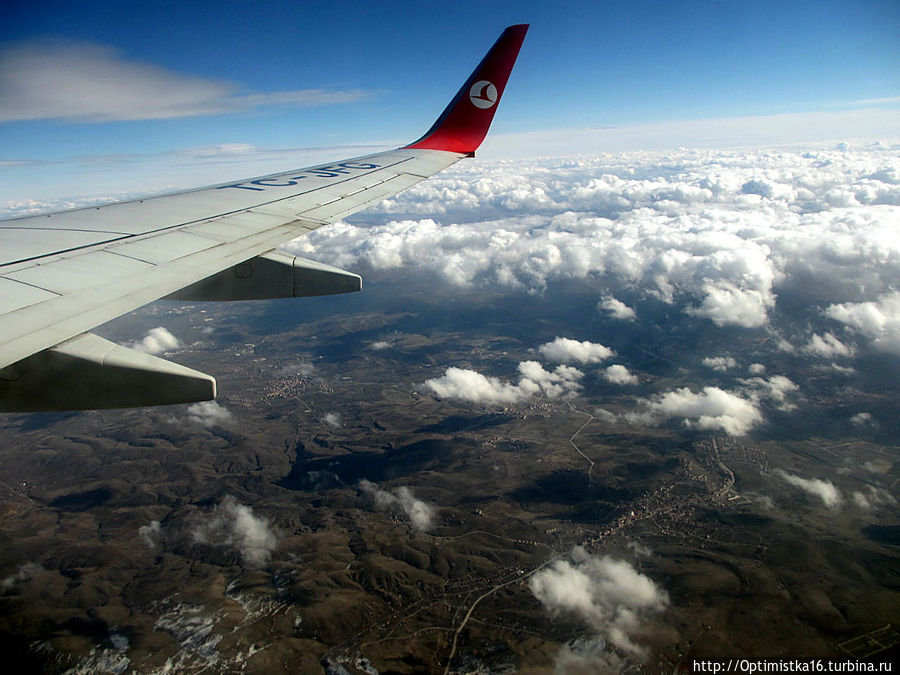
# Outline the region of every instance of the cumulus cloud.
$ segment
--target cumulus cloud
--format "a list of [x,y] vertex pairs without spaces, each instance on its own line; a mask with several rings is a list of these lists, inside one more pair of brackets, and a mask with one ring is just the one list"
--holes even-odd
[[562,363],[578,362],[583,364],[600,362],[615,355],[614,351],[601,344],[587,341],[579,341],[568,338],[558,337],[554,341],[543,344],[537,349],[544,357],[553,362]]
[[856,303],[842,303],[830,305],[825,312],[827,316],[846,325],[870,338],[877,349],[896,355],[900,355],[900,291],[880,296],[876,301]]
[[233,414],[225,407],[214,401],[205,401],[189,405],[187,409],[187,420],[192,423],[201,425],[207,428],[211,428],[217,426],[226,426],[232,422],[234,418]]
[[287,377],[293,377],[297,376],[305,378],[312,377],[316,372],[315,366],[311,362],[305,361],[302,361],[286,365],[279,369],[278,374]]
[[673,417],[681,418],[684,427],[708,430],[720,430],[733,435],[743,435],[763,421],[763,415],[755,402],[716,387],[704,387],[701,391],[696,393],[685,387],[638,402],[643,406],[643,410],[623,415],[627,421],[643,424],[657,424]]
[[266,565],[278,543],[278,539],[267,519],[256,515],[251,507],[241,504],[233,496],[226,496],[209,514],[199,517],[191,532],[192,539],[195,543],[232,548],[239,552],[246,567],[255,568]]
[[516,403],[541,393],[550,398],[567,397],[575,395],[580,389],[579,381],[584,374],[572,366],[558,365],[553,371],[549,371],[536,361],[519,362],[518,369],[520,378],[517,384],[502,381],[498,378],[485,376],[473,370],[449,367],[443,376],[424,381],[423,386],[439,398],[454,398],[467,401],[483,403]]
[[502,403],[512,403],[524,399],[527,395],[515,385],[508,383],[502,382],[497,378],[485,376],[473,370],[450,367],[442,377],[426,380],[423,386],[431,391],[440,398],[457,398],[463,400],[475,402]]
[[635,540],[630,540],[626,545],[626,547],[634,552],[635,556],[642,557],[646,557],[652,555],[652,550],[647,546]]
[[795,409],[795,404],[789,401],[788,397],[799,390],[799,386],[783,375],[775,375],[768,378],[759,377],[741,380],[744,386],[744,390],[749,397],[755,401],[765,400],[775,404],[780,410],[787,411]]
[[0,592],[6,593],[14,587],[27,581],[45,569],[37,563],[29,563],[22,564],[17,572],[0,579]]
[[851,496],[853,503],[858,507],[864,510],[872,510],[884,507],[895,507],[898,501],[886,490],[869,485],[865,491],[854,491]]
[[636,318],[636,314],[635,310],[629,307],[624,303],[612,296],[606,296],[598,305],[598,309],[605,311],[612,317],[621,320],[632,321]]
[[710,318],[717,326],[736,325],[750,328],[763,326],[766,322],[768,309],[775,304],[771,294],[758,291],[760,290],[741,288],[736,285],[723,281],[721,282],[705,284],[702,289],[705,296],[699,306],[689,307],[685,312],[696,316]]
[[145,337],[129,345],[134,350],[152,355],[156,355],[179,348],[181,345],[180,341],[164,327],[157,327],[150,330]]
[[831,509],[838,509],[844,502],[843,497],[838,489],[831,481],[819,479],[809,479],[789,473],[777,468],[773,473],[777,475],[790,484],[808,493],[821,499],[825,506]]
[[765,373],[766,369],[765,365],[758,363],[752,363],[748,368],[748,372],[753,375],[761,375]]
[[638,410],[622,414],[622,419],[636,424],[658,424],[672,418],[681,418],[684,427],[706,430],[720,430],[733,435],[743,435],[764,421],[761,406],[763,402],[768,402],[785,411],[793,410],[796,406],[787,398],[800,388],[786,376],[777,375],[767,378],[754,378],[741,380],[742,386],[735,393],[716,387],[707,386],[697,393],[686,387],[638,400]]
[[98,44],[57,42],[53,43],[22,43],[9,46],[0,53],[0,122],[60,118],[89,122],[175,118],[246,111],[272,105],[317,106],[352,102],[366,97],[369,93],[359,90],[334,90],[314,89],[295,91],[242,93],[231,83],[180,74],[155,65],[128,60],[112,48]]
[[602,637],[592,636],[590,637],[580,637],[569,641],[561,646],[554,659],[554,674],[559,675],[592,675],[601,674],[608,675],[625,672],[629,664],[627,658],[615,652],[608,649],[607,640]]
[[669,602],[667,594],[648,577],[637,571],[630,563],[605,555],[601,557],[591,556],[580,546],[572,551],[570,560],[557,560],[533,575],[529,580],[529,587],[536,598],[553,615],[572,614],[591,627],[604,642],[624,654],[640,660],[647,656],[647,650],[636,641],[645,617],[665,610]]
[[360,490],[374,497],[376,508],[385,510],[400,511],[406,516],[411,526],[418,531],[427,531],[433,527],[436,513],[434,506],[416,498],[413,493],[408,487],[402,486],[391,492],[381,489],[374,483],[363,478],[359,484]]
[[342,425],[341,417],[339,413],[334,412],[330,412],[325,415],[323,419],[325,423],[334,428],[340,428]]
[[623,365],[616,364],[606,368],[603,372],[603,378],[612,383],[622,385],[635,385],[639,383],[638,377],[634,375]]
[[802,349],[806,353],[811,355],[829,359],[837,357],[848,358],[854,356],[854,351],[852,347],[848,346],[843,343],[831,333],[826,333],[822,336],[814,333],[810,340]]
[[138,534],[141,539],[149,548],[154,549],[159,545],[162,535],[162,530],[160,521],[156,520],[152,520],[149,524],[139,527]]
[[892,462],[885,459],[878,459],[874,461],[867,461],[863,462],[863,468],[871,473],[882,474],[888,473],[892,466]]
[[731,368],[737,367],[737,362],[733,357],[727,356],[721,356],[719,357],[707,357],[702,360],[702,364],[718,372],[724,372]]
[[850,417],[850,422],[855,426],[863,427],[867,426],[874,425],[874,419],[872,414],[868,412],[860,412]]

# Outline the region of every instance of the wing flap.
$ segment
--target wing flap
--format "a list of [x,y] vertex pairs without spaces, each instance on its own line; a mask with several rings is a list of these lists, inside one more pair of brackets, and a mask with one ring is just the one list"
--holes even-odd
[[248,260],[177,291],[165,299],[197,301],[227,301],[303,297],[355,292],[362,289],[362,281],[360,276],[328,265],[290,255],[278,250],[274,250]]
[[43,289],[11,279],[0,277],[0,314],[9,314],[25,307],[53,299],[59,295]]
[[19,308],[0,317],[0,356],[0,367],[13,363],[41,349],[45,349],[159,298],[219,271],[267,251],[307,230],[297,221],[276,226],[232,242],[225,243],[153,267],[142,273],[119,278],[116,283],[104,283]]
[[0,227],[0,256],[7,265],[16,262],[42,258],[54,253],[58,254],[88,246],[94,246],[121,238],[123,234],[91,231],[67,230],[39,227],[44,222],[39,219],[31,219],[33,227]]
[[170,231],[110,246],[106,249],[121,256],[125,256],[156,265],[201,252],[212,247],[222,245],[220,241],[200,235],[187,229]]
[[42,351],[0,371],[0,410],[7,412],[93,409],[175,404],[215,399],[216,381],[211,376],[175,363],[121,346],[89,333],[73,338],[54,348]]
[[393,177],[353,195],[353,199],[338,198],[302,212],[299,215],[305,218],[313,218],[327,222],[332,222],[363,209],[372,204],[394,195],[424,180],[420,177],[407,174],[400,174]]

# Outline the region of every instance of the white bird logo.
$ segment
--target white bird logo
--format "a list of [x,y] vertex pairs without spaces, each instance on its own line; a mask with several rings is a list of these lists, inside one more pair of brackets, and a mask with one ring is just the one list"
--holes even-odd
[[482,80],[474,83],[470,89],[469,97],[472,104],[481,109],[486,109],[491,107],[497,102],[497,89],[495,85],[489,81]]

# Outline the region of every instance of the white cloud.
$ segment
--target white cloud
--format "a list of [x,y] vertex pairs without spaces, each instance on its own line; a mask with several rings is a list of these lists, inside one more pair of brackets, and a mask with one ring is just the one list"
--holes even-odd
[[639,383],[638,377],[634,375],[623,365],[616,364],[606,368],[603,372],[603,378],[612,383],[622,385],[635,385]]
[[[507,158],[524,154],[543,156],[566,154],[579,156],[628,151],[657,151],[683,147],[714,149],[737,146],[774,146],[788,144],[832,142],[836,139],[859,138],[894,138],[900,136],[900,123],[894,109],[867,108],[862,110],[801,113],[687,120],[604,128],[575,128],[505,134],[489,136],[483,154],[489,153]],[[859,101],[859,105],[877,105],[883,99],[870,99],[868,104]]]
[[612,296],[606,296],[598,305],[598,309],[606,311],[611,317],[622,320],[632,321],[636,318],[636,314],[635,310],[629,307],[619,300]]
[[799,391],[799,386],[785,376],[775,375],[768,378],[757,377],[741,380],[746,394],[754,401],[766,400],[775,404],[778,409],[785,411],[793,410],[796,406],[787,400],[788,396]]
[[552,371],[548,371],[539,363],[535,361],[519,362],[518,368],[520,378],[517,384],[502,381],[497,378],[485,376],[477,371],[452,367],[448,368],[443,376],[427,380],[423,383],[424,387],[440,398],[455,398],[467,401],[489,403],[516,403],[541,393],[550,398],[574,396],[580,388],[578,382],[583,376],[582,372],[571,366],[559,365]]
[[840,507],[844,501],[840,492],[831,481],[819,479],[808,479],[788,473],[780,469],[776,469],[773,473],[777,475],[790,484],[808,493],[821,499],[825,506],[831,509],[836,509]]
[[457,398],[463,400],[475,402],[500,403],[511,403],[519,401],[528,396],[516,385],[502,382],[497,378],[485,376],[473,370],[450,367],[442,377],[426,380],[423,386],[431,391],[440,398]]
[[736,325],[750,328],[762,326],[766,323],[768,309],[774,304],[774,300],[769,293],[764,293],[754,289],[743,289],[731,283],[721,281],[714,283],[703,285],[705,296],[699,307],[691,307],[686,310],[690,314],[711,319],[717,326]]
[[333,412],[325,414],[324,419],[325,423],[334,428],[340,428],[342,425],[341,417],[339,413]]
[[152,520],[149,524],[139,527],[138,532],[139,535],[142,540],[149,548],[154,549],[159,545],[162,535],[161,523],[157,520]]
[[837,357],[848,358],[854,356],[854,351],[852,347],[848,346],[843,343],[831,333],[826,333],[822,336],[817,334],[813,334],[810,340],[801,350],[811,355],[829,359]]
[[382,340],[371,343],[370,347],[374,350],[382,350],[392,347],[392,342]]
[[0,579],[0,592],[4,593],[9,591],[17,585],[26,582],[45,569],[40,564],[28,562],[22,565],[17,572]]
[[[367,265],[375,269],[414,268],[456,285],[501,285],[538,292],[555,280],[586,279],[608,288],[598,308],[624,318],[629,308],[615,298],[623,295],[657,299],[684,313],[724,326],[767,328],[781,289],[813,289],[818,306],[858,304],[893,290],[900,284],[900,237],[896,232],[900,186],[891,182],[897,151],[879,149],[801,152],[740,151],[724,152],[683,151],[657,155],[633,153],[565,161],[484,163],[456,167],[371,209],[395,220],[356,227],[343,223],[319,230],[288,245],[292,251],[347,266]],[[836,185],[844,186],[854,195],[855,206],[836,206],[828,201]],[[766,185],[766,196],[745,193],[750,181]]]
[[538,349],[548,360],[559,363],[566,363],[577,362],[582,364],[599,362],[614,356],[615,352],[601,344],[587,341],[579,341],[567,338],[557,337],[554,341],[543,344]]
[[413,528],[419,531],[427,531],[433,527],[436,514],[434,506],[416,498],[411,490],[404,486],[395,489],[393,493],[383,490],[371,481],[362,478],[359,484],[361,490],[374,497],[376,508],[387,510],[400,510],[405,514]]
[[885,474],[889,472],[892,466],[892,462],[886,459],[878,459],[874,461],[865,461],[862,466],[866,470],[872,473],[881,474]]
[[607,556],[598,557],[587,554],[583,548],[578,547],[572,551],[571,560],[557,560],[533,575],[529,580],[529,586],[533,594],[552,615],[572,613],[589,626],[610,645],[625,654],[640,660],[647,656],[647,650],[636,641],[644,617],[663,611],[668,605],[668,596],[651,579],[637,571],[630,563]]
[[279,369],[278,374],[285,377],[292,377],[297,376],[305,378],[309,378],[315,375],[316,370],[314,365],[307,361],[301,361],[299,362],[289,364]]
[[613,651],[609,650],[606,638],[597,636],[586,638],[582,637],[571,640],[561,646],[554,659],[554,675],[593,675],[598,674],[611,675],[617,673],[627,672],[626,668],[629,664],[626,658]]
[[865,491],[854,491],[851,496],[853,503],[858,507],[864,510],[872,510],[884,507],[895,507],[898,501],[888,491],[869,485]]
[[748,368],[748,372],[753,375],[761,375],[765,373],[766,369],[765,365],[758,363],[752,363]]
[[232,422],[234,418],[233,414],[225,407],[214,401],[205,401],[189,405],[187,409],[187,420],[192,423],[201,425],[207,428],[211,428],[215,426],[226,426]]
[[724,372],[731,368],[737,367],[737,362],[733,357],[727,356],[721,356],[719,357],[707,357],[702,360],[702,364],[718,372]]
[[887,104],[900,103],[900,97],[895,96],[893,97],[885,97],[864,99],[854,100],[834,105],[862,106],[875,105],[889,103]]
[[[873,301],[857,303],[842,303],[830,305],[826,310],[826,315],[853,328],[872,340],[877,349],[896,355],[900,355],[900,291],[884,295]],[[900,264],[900,260],[895,260],[895,264]]]
[[755,402],[716,387],[704,387],[701,392],[696,393],[685,387],[659,395],[653,398],[640,401],[645,410],[623,415],[625,419],[635,423],[656,424],[673,417],[681,418],[685,427],[709,430],[720,430],[733,435],[743,435],[763,421],[763,417]]
[[7,47],[0,55],[0,122],[57,118],[89,122],[129,120],[163,119],[246,111],[272,105],[317,106],[351,102],[367,97],[368,93],[360,90],[334,91],[319,89],[261,93],[241,93],[230,83],[181,74],[150,64],[128,60],[112,48],[88,43],[25,43]]
[[596,408],[593,413],[594,417],[595,417],[603,422],[608,424],[612,424],[616,423],[619,419],[616,414],[602,408]]
[[874,419],[872,414],[868,412],[860,412],[850,417],[850,421],[853,425],[862,427],[871,425],[875,424]]
[[626,547],[634,552],[635,556],[640,557],[647,557],[652,554],[652,550],[647,546],[635,540],[630,540],[626,545]]
[[278,540],[267,519],[254,514],[251,507],[241,504],[233,497],[227,495],[214,509],[212,513],[200,516],[191,533],[194,542],[210,545],[232,547],[240,553],[245,566],[253,568],[264,566],[271,557]]
[[134,350],[152,355],[156,355],[179,348],[181,345],[180,341],[164,327],[157,327],[150,330],[145,337],[140,340],[134,342],[129,345]]
[[753,500],[758,503],[766,511],[772,511],[775,507],[774,500],[770,496],[766,495],[753,495]]

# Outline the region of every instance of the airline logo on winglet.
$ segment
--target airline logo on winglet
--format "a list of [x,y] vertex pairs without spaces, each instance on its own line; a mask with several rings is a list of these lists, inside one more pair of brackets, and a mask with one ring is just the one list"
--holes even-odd
[[469,92],[469,97],[472,104],[481,109],[486,109],[491,107],[497,102],[497,89],[495,85],[489,81],[485,80],[481,80],[473,84]]
[[471,156],[483,141],[496,111],[528,28],[525,23],[506,28],[430,129],[418,140],[404,147],[410,149],[428,149],[459,153]]

